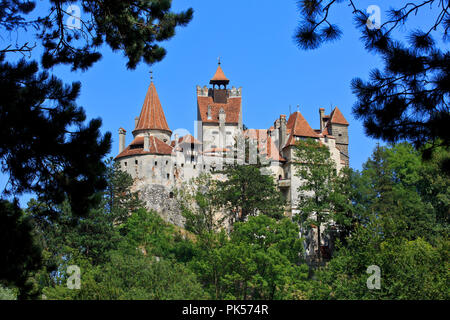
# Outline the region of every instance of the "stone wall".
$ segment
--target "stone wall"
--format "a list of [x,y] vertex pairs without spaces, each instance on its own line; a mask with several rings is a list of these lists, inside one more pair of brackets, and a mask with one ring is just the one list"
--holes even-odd
[[155,210],[165,221],[173,224],[180,227],[184,227],[185,219],[182,215],[179,207],[177,202],[175,198],[170,198],[170,191],[165,187],[161,185],[153,184],[154,185],[145,184],[140,187],[139,192],[140,199],[144,202],[146,208],[150,210]]
[[349,159],[348,146],[349,142],[348,127],[346,125],[332,124],[331,129],[331,134],[335,137],[336,141],[336,147],[340,152],[340,158],[345,164],[347,167],[349,164]]

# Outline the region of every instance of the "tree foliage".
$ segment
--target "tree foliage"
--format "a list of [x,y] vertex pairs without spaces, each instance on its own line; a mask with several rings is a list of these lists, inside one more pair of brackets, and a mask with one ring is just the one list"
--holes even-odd
[[297,225],[288,219],[276,220],[264,215],[249,217],[248,221],[236,223],[229,239],[223,231],[216,234],[205,234],[200,238],[199,249],[189,265],[197,273],[205,288],[214,299],[290,299],[301,298],[305,296],[305,282],[307,275],[307,266],[301,263],[300,255],[302,250],[302,245]]
[[[375,28],[368,14],[353,1],[334,1],[303,0],[298,2],[302,19],[295,36],[300,49],[315,49],[325,42],[338,39],[342,33],[337,25],[330,22],[330,11],[340,4],[346,3],[351,9],[357,27],[361,33],[361,38],[367,50],[381,56],[384,63],[384,70],[376,69],[370,72],[369,81],[364,81],[360,78],[356,78],[351,82],[352,89],[357,98],[353,111],[357,118],[363,120],[366,132],[369,136],[389,142],[410,141],[419,149],[429,142],[428,148],[423,148],[423,155],[428,159],[436,146],[450,147],[450,135],[446,125],[450,122],[449,97],[450,57],[449,52],[440,48],[438,39],[445,43],[449,40],[450,17],[448,1],[434,0],[411,1],[398,7],[389,9],[386,14],[388,19]],[[408,21],[412,15],[423,14],[423,10],[430,10],[434,20],[418,29],[408,28]],[[395,33],[402,34],[406,30],[407,34],[406,39],[400,40],[394,38]],[[446,158],[442,166],[450,171],[450,159]]]
[[219,200],[217,181],[213,179],[210,174],[201,174],[200,176],[186,183],[181,187],[176,190],[175,194],[183,216],[186,218],[185,226],[187,230],[195,234],[199,235],[206,232],[212,232],[220,228],[225,218],[220,215],[218,202]]
[[[317,249],[316,256],[319,260],[323,257],[320,250],[322,227],[327,228],[332,220],[348,224],[348,221],[343,221],[335,218],[335,213],[341,213],[339,217],[343,218],[343,214],[347,213],[345,206],[349,201],[343,192],[347,182],[345,171],[338,175],[336,166],[332,158],[328,147],[320,142],[312,139],[297,141],[295,148],[294,155],[295,175],[299,177],[302,183],[298,188],[299,197],[296,207],[300,212],[296,217],[304,229],[308,230],[312,227],[316,229],[317,239]],[[335,211],[338,207],[342,210]]]
[[32,285],[29,281],[29,276],[41,267],[41,251],[42,249],[37,240],[30,217],[27,217],[21,209],[16,201],[12,203],[5,200],[0,200],[0,213],[2,216],[2,222],[0,225],[0,256],[0,287],[5,286],[19,289],[18,296],[21,299],[33,297]]
[[[387,147],[377,147],[372,156],[364,165],[361,173],[355,173],[353,179],[360,190],[354,194],[352,201],[355,207],[354,227],[339,248],[327,267],[317,272],[317,281],[313,281],[309,297],[317,299],[448,299],[448,269],[449,265],[448,254],[448,216],[449,208],[443,193],[448,194],[449,181],[436,163],[423,161],[419,152],[409,144],[403,143]],[[368,275],[365,270],[372,265],[380,266],[381,273],[381,288],[377,290],[368,290],[367,285]],[[447,151],[439,148],[434,155],[438,158],[448,156]],[[443,196],[430,198],[431,189]],[[441,211],[447,211],[447,217],[443,218]],[[436,180],[430,180],[430,175],[434,176]]]
[[261,168],[255,165],[229,165],[221,172],[227,179],[218,183],[219,204],[225,208],[229,213],[229,217],[237,221],[243,221],[249,216],[254,216],[260,213],[273,217],[278,218],[282,217],[284,213],[284,203],[281,194],[277,189],[273,177],[270,175],[262,174]]

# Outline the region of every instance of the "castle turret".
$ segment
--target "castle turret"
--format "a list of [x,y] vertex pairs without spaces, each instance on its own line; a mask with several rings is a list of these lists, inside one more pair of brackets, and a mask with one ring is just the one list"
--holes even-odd
[[170,145],[170,137],[172,132],[169,128],[153,81],[152,80],[149,87],[142,107],[141,112],[133,132],[134,137],[142,136],[146,133],[148,133],[159,138],[161,140]]
[[[221,64],[219,60],[219,64],[214,77],[210,80],[210,84],[214,85],[213,86],[213,99],[215,103],[227,103],[228,94],[227,89],[227,85],[228,85],[230,81],[225,75],[221,67]],[[218,86],[217,88],[215,87]]]
[[336,146],[340,152],[341,162],[347,166],[349,165],[349,157],[348,146],[349,142],[348,129],[349,124],[339,109],[336,107],[330,115],[329,133],[335,137],[336,141]]

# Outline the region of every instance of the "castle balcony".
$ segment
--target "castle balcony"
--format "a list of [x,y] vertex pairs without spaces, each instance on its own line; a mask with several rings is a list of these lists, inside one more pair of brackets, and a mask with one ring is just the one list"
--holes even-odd
[[291,184],[291,180],[289,179],[279,179],[278,182],[278,187],[281,188],[290,188]]

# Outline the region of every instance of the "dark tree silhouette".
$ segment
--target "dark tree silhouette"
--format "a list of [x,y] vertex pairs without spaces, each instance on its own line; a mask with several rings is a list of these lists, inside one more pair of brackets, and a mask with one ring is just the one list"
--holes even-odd
[[80,83],[65,85],[58,79],[45,72],[40,72],[37,62],[22,60],[17,63],[8,63],[6,57],[15,53],[31,55],[36,44],[20,43],[21,30],[36,31],[36,41],[43,46],[42,66],[47,69],[59,64],[67,64],[76,69],[86,70],[102,57],[99,50],[105,41],[113,50],[121,50],[128,58],[127,66],[134,69],[141,60],[149,64],[159,61],[165,56],[165,50],[156,43],[171,38],[175,33],[175,27],[187,24],[192,19],[193,9],[177,14],[170,11],[171,0],[129,1],[81,1],[80,29],[67,26],[70,12],[66,12],[72,1],[50,1],[51,6],[46,16],[37,18],[29,18],[35,7],[35,1],[17,0],[0,2],[0,30],[17,33],[19,39],[0,50],[0,117],[1,133],[0,148],[1,170],[10,177],[6,191],[15,196],[25,192],[36,192],[44,202],[57,205],[68,197],[74,214],[83,215],[94,204],[98,204],[99,197],[94,195],[106,187],[104,157],[110,151],[110,133],[100,134],[101,121],[97,118],[84,125],[85,113],[75,102],[80,90]]
[[[339,39],[342,33],[338,26],[329,22],[329,12],[338,5],[347,4],[362,35],[361,39],[368,51],[381,55],[384,61],[384,70],[371,70],[369,82],[356,77],[350,84],[358,100],[353,109],[355,116],[363,121],[366,132],[369,136],[382,139],[387,142],[410,141],[418,148],[423,149],[423,154],[427,159],[438,145],[450,147],[450,132],[447,127],[450,122],[449,96],[450,88],[450,53],[440,49],[435,39],[439,36],[444,43],[449,40],[450,14],[448,0],[433,0],[409,1],[402,7],[390,9],[387,13],[388,20],[375,27],[364,8],[357,8],[355,1],[335,1],[303,0],[298,2],[301,16],[301,20],[294,38],[301,49],[316,49],[323,43]],[[393,32],[401,33],[400,28],[406,26],[410,16],[420,14],[424,10],[431,10],[435,17],[429,24],[421,29],[407,30],[406,41],[393,39]],[[444,166],[449,169],[449,159]],[[423,147],[428,142],[430,147]]]
[[[178,14],[171,12],[171,0],[153,0],[133,1],[119,0],[97,1],[80,1],[76,3],[81,9],[79,20],[70,16],[72,12],[66,12],[74,2],[49,0],[49,9],[43,17],[34,18],[32,14],[37,2],[25,0],[0,1],[0,88],[0,170],[10,178],[0,198],[0,224],[3,237],[15,239],[2,231],[20,232],[16,237],[18,241],[2,242],[2,268],[6,262],[7,269],[0,268],[0,282],[10,286],[17,286],[21,292],[20,297],[24,297],[28,290],[24,283],[29,271],[36,270],[41,255],[31,241],[31,229],[21,221],[17,200],[12,204],[1,199],[4,195],[16,198],[26,192],[33,192],[47,208],[40,218],[48,221],[57,220],[58,206],[67,199],[73,215],[78,218],[87,215],[91,209],[99,205],[102,191],[106,188],[107,169],[103,160],[110,149],[112,135],[108,133],[100,134],[101,120],[96,118],[87,123],[84,110],[75,104],[82,85],[78,82],[67,85],[46,71],[57,65],[64,64],[70,66],[72,70],[86,70],[101,58],[100,50],[105,43],[114,51],[120,51],[128,58],[127,67],[133,69],[142,61],[149,64],[162,60],[166,50],[157,44],[174,36],[176,27],[185,25],[191,20],[193,13],[192,8]],[[37,62],[28,58],[35,59],[36,47],[42,49],[41,66],[44,70],[40,70]],[[66,22],[70,19],[76,19],[75,28]],[[23,54],[23,59],[17,62],[16,54]],[[35,34],[34,42],[28,39],[34,30]],[[21,41],[26,32],[28,41]],[[29,254],[30,260],[24,259],[24,254]],[[2,36],[9,34],[9,38]]]

